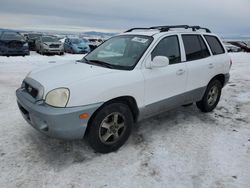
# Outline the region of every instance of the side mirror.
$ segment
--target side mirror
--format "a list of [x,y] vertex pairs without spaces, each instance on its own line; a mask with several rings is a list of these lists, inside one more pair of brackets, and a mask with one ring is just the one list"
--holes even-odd
[[151,63],[151,68],[164,67],[169,65],[169,58],[165,56],[157,56],[155,57],[154,57],[153,61]]

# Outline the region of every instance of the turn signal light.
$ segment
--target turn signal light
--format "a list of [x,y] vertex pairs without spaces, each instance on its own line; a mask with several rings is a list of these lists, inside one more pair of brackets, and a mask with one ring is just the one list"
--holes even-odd
[[82,119],[86,119],[90,116],[86,113],[84,113],[80,115],[79,118]]

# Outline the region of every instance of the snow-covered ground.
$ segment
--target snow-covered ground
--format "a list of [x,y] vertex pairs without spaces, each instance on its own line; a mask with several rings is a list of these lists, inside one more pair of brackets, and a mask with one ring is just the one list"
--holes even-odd
[[230,54],[233,60],[230,83],[223,90],[221,101],[213,112],[205,114],[200,112],[195,106],[181,107],[177,109],[139,123],[135,127],[132,135],[127,143],[119,151],[104,155],[94,153],[84,141],[65,141],[48,138],[35,130],[22,119],[16,104],[15,90],[20,86],[22,80],[29,71],[37,66],[52,65],[80,59],[83,55],[41,56],[33,52],[29,57],[0,57],[0,187],[8,188],[17,187],[25,188],[44,187],[67,187],[71,188],[82,187],[158,187],[192,187],[196,188],[205,187],[250,187],[250,54],[242,53]]

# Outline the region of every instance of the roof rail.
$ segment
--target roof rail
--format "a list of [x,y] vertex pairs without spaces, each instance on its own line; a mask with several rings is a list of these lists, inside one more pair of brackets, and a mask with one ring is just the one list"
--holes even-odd
[[188,29],[192,29],[192,31],[194,31],[202,29],[206,31],[207,33],[211,33],[211,31],[207,28],[202,27],[198,26],[181,25],[180,25],[175,25],[171,26],[157,26],[146,28],[132,28],[126,31],[125,32],[125,33],[130,32],[132,32],[134,30],[155,30],[155,29],[160,31],[161,32],[166,32],[173,28],[179,28]]
[[124,31],[126,32],[124,33],[131,32],[134,30],[147,30],[151,28],[132,28],[126,31]]

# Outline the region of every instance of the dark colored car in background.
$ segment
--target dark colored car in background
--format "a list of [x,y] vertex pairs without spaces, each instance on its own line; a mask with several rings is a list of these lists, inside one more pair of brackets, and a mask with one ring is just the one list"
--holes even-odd
[[66,38],[64,42],[64,51],[69,53],[76,54],[83,54],[88,53],[90,52],[90,48],[88,44],[82,39],[74,37],[70,38]]
[[227,51],[230,52],[239,52],[243,50],[238,46],[232,45],[232,44],[227,42],[223,42],[225,47],[226,47]]
[[39,33],[27,33],[29,34],[25,34],[25,36],[29,46],[29,49],[35,51],[36,50],[35,47],[35,41],[43,35]]
[[96,48],[101,44],[103,43],[103,40],[98,38],[90,38],[88,39],[89,43],[88,44],[92,52],[95,48]]
[[242,50],[242,51],[249,52],[250,52],[250,46],[243,42],[235,41],[229,41],[231,42],[227,42],[229,43],[236,46],[240,47]]
[[30,54],[28,44],[24,38],[20,33],[12,31],[2,31],[4,32],[0,32],[0,55],[9,56],[23,56],[28,55]]

